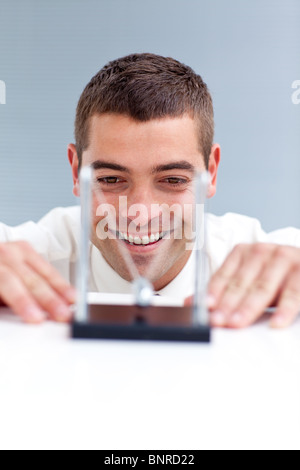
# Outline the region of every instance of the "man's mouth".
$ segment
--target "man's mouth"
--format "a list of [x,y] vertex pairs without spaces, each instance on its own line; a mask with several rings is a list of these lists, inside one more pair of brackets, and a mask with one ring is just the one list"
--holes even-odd
[[126,243],[133,246],[148,246],[153,245],[157,243],[164,238],[167,234],[168,233],[162,233],[164,232],[154,234],[141,236],[128,234],[121,232],[117,232],[117,237],[122,240]]

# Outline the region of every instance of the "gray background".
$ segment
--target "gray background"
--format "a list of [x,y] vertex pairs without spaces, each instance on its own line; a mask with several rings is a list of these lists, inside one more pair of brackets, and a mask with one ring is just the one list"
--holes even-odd
[[300,226],[300,105],[292,105],[292,82],[300,78],[300,0],[294,0],[80,0],[0,0],[0,79],[5,81],[7,89],[7,103],[0,106],[0,221],[10,224],[17,224],[30,219],[36,220],[53,207],[78,203],[72,195],[72,183],[67,160],[66,147],[73,140],[73,125],[76,103],[86,83],[108,61],[132,52],[151,52],[175,57],[193,67],[208,84],[214,99],[216,119],[216,139],[222,146],[222,164],[220,168],[218,193],[210,205],[210,210],[217,214],[232,211],[258,217],[267,231],[287,225]]

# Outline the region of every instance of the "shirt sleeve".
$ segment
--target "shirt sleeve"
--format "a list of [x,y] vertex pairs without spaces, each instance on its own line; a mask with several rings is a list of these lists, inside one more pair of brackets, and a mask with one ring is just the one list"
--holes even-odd
[[239,243],[250,243],[263,242],[268,243],[283,244],[291,246],[300,247],[300,229],[289,227],[273,231],[268,233],[264,231],[258,219],[230,212],[220,217],[209,214],[209,219],[213,220],[208,222],[212,225],[212,234],[217,237],[225,241],[230,249]]
[[293,227],[289,227],[281,229],[265,234],[264,238],[267,243],[272,243],[285,245],[289,246],[300,247],[300,230]]

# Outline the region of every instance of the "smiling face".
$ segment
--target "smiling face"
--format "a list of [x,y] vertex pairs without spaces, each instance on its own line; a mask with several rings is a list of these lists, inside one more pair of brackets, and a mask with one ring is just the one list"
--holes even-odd
[[[182,236],[179,240],[174,234],[179,219],[182,226],[191,222],[175,217],[171,211],[171,224],[166,224],[162,207],[170,207],[175,205],[179,209],[188,204],[193,204],[193,179],[197,170],[205,171],[204,159],[199,150],[198,128],[193,119],[187,115],[181,117],[160,119],[143,122],[136,121],[126,115],[112,114],[93,115],[90,122],[89,145],[82,155],[82,166],[88,165],[94,168],[95,191],[93,198],[93,216],[92,241],[112,268],[124,279],[132,280],[122,253],[125,248],[130,254],[140,274],[149,277],[153,284],[155,290],[160,290],[175,278],[185,265],[191,253],[186,250],[186,230],[182,229]],[[105,238],[99,235],[99,226],[105,215],[96,215],[98,204],[104,202],[114,207],[116,215],[116,224],[109,227],[110,236]],[[212,180],[209,190],[209,197],[213,196],[215,192],[217,170],[220,157],[219,145],[213,145],[208,169]],[[72,167],[75,195],[79,196],[78,181],[78,160],[75,147],[72,143],[69,147],[69,159]],[[124,200],[126,196],[126,205],[119,203]]]

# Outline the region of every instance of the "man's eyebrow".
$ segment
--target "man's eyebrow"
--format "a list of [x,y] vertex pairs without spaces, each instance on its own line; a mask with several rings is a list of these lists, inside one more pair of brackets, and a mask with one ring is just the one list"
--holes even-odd
[[165,164],[159,165],[153,168],[152,173],[156,173],[173,170],[187,170],[193,173],[196,171],[195,167],[189,162],[184,160],[184,161],[171,162],[167,164]]
[[119,164],[114,163],[100,160],[96,160],[98,161],[94,161],[91,165],[94,170],[107,169],[117,171],[130,173],[130,170],[127,168]]
[[[163,164],[156,166],[152,169],[152,174],[173,170],[186,170],[195,173],[196,169],[190,162],[183,160],[184,161],[179,161],[167,163],[168,164]],[[130,169],[127,168],[119,164],[101,160],[96,160],[91,165],[94,170],[107,169],[123,172],[131,173]]]

